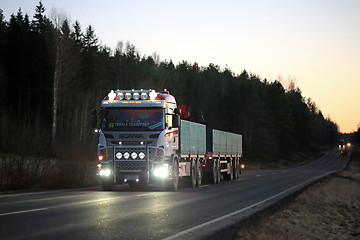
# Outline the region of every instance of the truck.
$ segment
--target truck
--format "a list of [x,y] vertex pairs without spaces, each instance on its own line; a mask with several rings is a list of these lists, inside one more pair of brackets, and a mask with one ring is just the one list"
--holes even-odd
[[238,179],[241,172],[242,144],[242,135],[209,128],[204,124],[180,118],[181,109],[177,107],[176,99],[166,89],[158,92],[152,89],[146,90],[111,90],[107,96],[101,101],[101,106],[98,111],[93,110],[92,124],[98,136],[98,155],[97,172],[104,190],[115,190],[117,184],[127,183],[131,189],[145,188],[150,184],[159,184],[169,191],[177,191],[179,184],[195,188],[202,185],[205,181],[212,184],[220,183],[221,179],[228,180]]

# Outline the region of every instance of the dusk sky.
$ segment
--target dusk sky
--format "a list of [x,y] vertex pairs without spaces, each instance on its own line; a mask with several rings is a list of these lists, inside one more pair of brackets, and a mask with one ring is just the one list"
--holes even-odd
[[[51,18],[52,9],[67,16],[73,24],[78,19],[84,31],[90,23],[102,43],[113,49],[117,46],[118,41],[129,42],[135,45],[140,54],[150,56],[155,52],[160,55],[161,60],[173,61],[175,65],[184,60],[192,63],[196,62],[201,66],[208,66],[210,62],[219,65],[221,69],[228,67],[237,75],[244,69],[270,81],[281,78],[284,82],[294,78],[304,97],[313,99],[325,117],[329,117],[338,124],[341,132],[351,132],[357,130],[357,125],[360,121],[360,0],[275,0],[271,1],[259,0],[224,0],[220,1],[208,0],[183,0],[179,1],[159,0],[105,0],[101,1],[89,0],[43,0],[47,16]],[[20,9],[32,18],[38,0],[2,0],[0,6],[7,20]]]

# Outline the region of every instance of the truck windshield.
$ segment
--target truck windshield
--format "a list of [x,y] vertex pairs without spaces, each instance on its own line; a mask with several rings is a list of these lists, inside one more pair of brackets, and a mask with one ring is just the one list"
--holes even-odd
[[156,131],[165,129],[164,118],[164,110],[161,108],[138,108],[134,109],[124,108],[105,108],[102,113],[101,126],[104,131]]

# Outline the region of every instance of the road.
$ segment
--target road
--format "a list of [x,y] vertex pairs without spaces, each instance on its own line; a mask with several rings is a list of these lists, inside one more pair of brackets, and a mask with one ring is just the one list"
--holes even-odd
[[0,195],[0,240],[29,239],[50,239],[54,240],[73,239],[196,239],[205,239],[209,236],[256,211],[265,207],[320,178],[343,169],[347,164],[350,154],[343,156],[339,155],[338,151],[332,150],[317,160],[304,166],[282,170],[245,171],[237,181],[224,181],[216,185],[206,185],[196,189],[182,188],[175,192],[167,192],[156,186],[147,191],[129,191],[127,185],[120,185],[115,192],[105,192],[98,188],[75,189]]

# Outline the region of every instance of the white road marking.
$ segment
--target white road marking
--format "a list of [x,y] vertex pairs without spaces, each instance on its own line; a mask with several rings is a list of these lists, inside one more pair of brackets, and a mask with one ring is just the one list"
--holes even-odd
[[36,209],[26,210],[13,212],[5,213],[0,213],[0,216],[14,215],[16,214],[31,213],[29,212],[43,211],[48,209],[46,208],[38,208],[40,209]]
[[199,225],[177,233],[171,236],[165,238],[162,240],[183,239],[184,235],[188,234],[192,232],[216,223],[246,211],[259,206],[260,205],[272,200],[296,189],[315,181],[324,177],[334,172],[335,171],[330,171],[316,177],[314,177],[302,183],[285,190],[266,199],[253,204],[249,206],[223,216],[204,223]]

